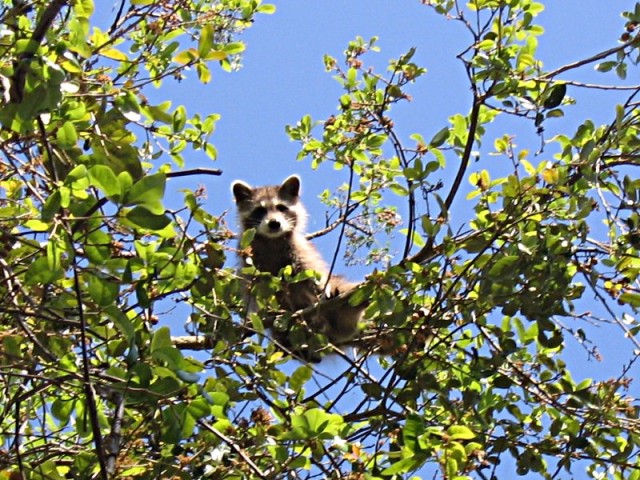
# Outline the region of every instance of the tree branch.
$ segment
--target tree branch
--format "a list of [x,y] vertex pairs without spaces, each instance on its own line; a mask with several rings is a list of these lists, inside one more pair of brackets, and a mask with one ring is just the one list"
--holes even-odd
[[637,38],[634,38],[623,44],[605,51],[582,60],[577,61],[560,67],[555,70],[546,73],[537,78],[536,80],[548,80],[562,73],[594,62],[615,54],[637,42]]
[[[459,189],[469,164],[472,150],[475,140],[475,135],[477,128],[480,109],[485,100],[485,96],[479,97],[474,95],[474,101],[470,115],[469,133],[459,168],[450,190],[446,198],[442,209],[438,217],[439,220],[444,220],[448,214],[454,199]],[[431,236],[424,247],[415,255],[408,259],[409,262],[422,263],[432,256],[435,241],[435,237]]]
[[100,477],[104,480],[108,480],[108,476],[107,465],[101,432],[95,393],[91,378],[89,367],[90,363],[88,348],[89,342],[87,336],[87,328],[86,319],[84,314],[83,301],[77,264],[75,260],[72,266],[73,270],[73,276],[74,288],[77,301],[77,313],[80,320],[80,352],[82,360],[82,369],[83,379],[87,408],[97,457],[99,462],[100,470]]
[[223,171],[219,169],[199,168],[194,168],[196,169],[183,170],[172,172],[168,172],[164,174],[168,178],[174,178],[195,175],[211,175],[218,176],[222,175]]
[[267,474],[262,471],[258,465],[253,462],[248,454],[238,445],[231,439],[215,428],[204,421],[200,420],[198,424],[210,432],[230,447],[247,465],[259,478],[267,478]]
[[177,336],[171,337],[171,343],[177,348],[181,350],[189,350],[198,351],[213,348],[214,344],[212,336],[207,335],[203,336],[198,336],[189,335],[185,336]]
[[27,50],[18,56],[14,73],[12,79],[12,84],[11,101],[14,103],[19,103],[23,100],[25,83],[30,61],[33,57],[37,48],[42,42],[47,31],[50,27],[53,21],[63,7],[67,5],[67,0],[53,0],[43,12],[38,23],[34,29],[30,40],[30,44]]
[[342,215],[335,221],[323,229],[317,231],[306,235],[306,238],[309,240],[322,236],[330,232],[345,222],[350,215],[360,204],[360,202],[353,204],[349,204],[346,206],[345,213]]
[[125,413],[125,398],[121,393],[117,393],[115,402],[116,406],[112,423],[111,433],[107,439],[105,439],[105,448],[107,453],[106,460],[106,464],[107,474],[112,477],[115,473],[117,464],[117,459],[120,448],[122,436],[122,424]]

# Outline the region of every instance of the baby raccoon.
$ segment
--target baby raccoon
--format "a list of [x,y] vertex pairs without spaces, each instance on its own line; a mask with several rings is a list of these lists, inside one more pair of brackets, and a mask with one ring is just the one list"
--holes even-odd
[[[357,286],[337,275],[330,275],[328,267],[314,246],[305,236],[306,212],[300,200],[300,178],[294,175],[289,177],[279,186],[252,187],[243,181],[235,181],[232,186],[242,230],[255,229],[255,235],[251,243],[249,258],[242,259],[244,265],[251,264],[261,271],[276,276],[287,266],[292,266],[292,277],[308,269],[319,273],[319,280],[310,279],[289,283],[276,297],[282,309],[293,312],[315,305],[320,299],[332,298]],[[358,324],[366,306],[350,306],[346,300],[306,316],[305,320],[313,332],[323,333],[333,345],[343,345],[353,340],[358,331]],[[293,352],[313,361],[321,360],[317,352],[309,352],[307,346],[299,348],[291,343],[286,332],[281,333],[275,332],[275,339],[284,346],[292,348]],[[256,309],[249,297],[249,310]]]

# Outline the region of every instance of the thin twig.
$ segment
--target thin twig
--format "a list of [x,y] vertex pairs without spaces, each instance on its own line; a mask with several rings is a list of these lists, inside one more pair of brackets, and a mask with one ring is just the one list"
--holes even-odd
[[[327,289],[336,264],[342,241],[345,233],[346,227],[346,221],[342,223],[338,240],[336,247],[334,251],[331,263],[329,269],[329,273],[327,277],[326,283],[322,286],[322,291],[325,293]],[[353,186],[354,176],[353,164],[351,164],[349,171],[349,178],[345,210],[348,211],[350,207],[351,195],[352,190]]]
[[195,175],[211,175],[218,176],[222,175],[223,171],[219,169],[201,168],[197,168],[193,169],[185,170],[164,173],[167,178],[174,178]]
[[267,478],[267,474],[262,471],[258,465],[253,462],[248,454],[239,446],[231,439],[215,428],[204,421],[200,420],[198,424],[203,427],[226,444],[240,456],[259,478]]
[[634,38],[623,44],[587,58],[568,64],[562,66],[556,69],[546,73],[533,80],[546,80],[554,77],[564,72],[586,65],[613,55],[637,42],[637,38]]
[[317,231],[306,235],[306,239],[310,240],[325,235],[333,230],[345,222],[352,212],[358,207],[360,203],[356,203],[347,205],[345,209],[345,213],[342,215],[335,221],[323,229]]
[[108,32],[109,36],[113,35],[115,31],[118,26],[124,10],[125,4],[125,0],[121,0],[119,8],[115,18]]

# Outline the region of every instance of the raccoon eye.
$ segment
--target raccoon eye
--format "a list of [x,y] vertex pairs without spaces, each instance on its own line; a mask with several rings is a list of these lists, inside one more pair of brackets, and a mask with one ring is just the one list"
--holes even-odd
[[263,218],[267,213],[267,209],[264,207],[259,207],[255,208],[251,215],[254,218]]
[[283,204],[278,204],[277,206],[276,204],[276,209],[281,212],[284,213],[289,211],[289,207]]

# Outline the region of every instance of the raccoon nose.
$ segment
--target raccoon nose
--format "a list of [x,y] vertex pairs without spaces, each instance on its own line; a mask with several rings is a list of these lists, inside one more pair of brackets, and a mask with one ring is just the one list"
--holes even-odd
[[277,231],[280,230],[281,226],[280,222],[277,220],[269,220],[268,225],[269,230],[273,231]]

